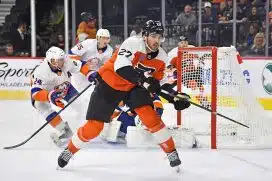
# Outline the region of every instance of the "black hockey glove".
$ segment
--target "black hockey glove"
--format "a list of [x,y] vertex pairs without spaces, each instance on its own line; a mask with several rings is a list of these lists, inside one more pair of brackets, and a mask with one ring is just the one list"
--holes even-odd
[[[187,98],[175,98],[177,97],[173,98],[173,102],[172,102],[176,110],[183,110],[189,107],[190,107],[191,104],[190,103]],[[189,97],[190,99],[190,96],[184,93],[178,93],[177,95],[181,97]]]
[[159,94],[161,90],[160,83],[160,81],[152,77],[143,77],[141,81],[140,80],[140,85],[146,88],[149,92],[154,93],[155,93]]
[[[173,104],[176,110],[183,110],[187,108],[191,105],[189,101],[190,97],[190,96],[184,93],[180,93],[174,90],[170,84],[165,84],[161,86],[161,89],[166,91],[167,93],[162,92],[159,94],[169,102]],[[178,96],[178,97],[174,97],[174,96]],[[181,98],[178,98],[179,96]]]

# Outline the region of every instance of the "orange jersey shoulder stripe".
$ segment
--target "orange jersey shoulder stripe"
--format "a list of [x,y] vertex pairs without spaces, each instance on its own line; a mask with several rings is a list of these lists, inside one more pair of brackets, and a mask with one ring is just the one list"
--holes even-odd
[[89,74],[89,69],[87,63],[85,64],[81,67],[80,72],[86,76],[87,76],[88,72]]
[[47,91],[43,89],[39,91],[32,95],[32,98],[37,101],[45,102],[49,101],[48,98],[48,93],[49,95],[48,91]]

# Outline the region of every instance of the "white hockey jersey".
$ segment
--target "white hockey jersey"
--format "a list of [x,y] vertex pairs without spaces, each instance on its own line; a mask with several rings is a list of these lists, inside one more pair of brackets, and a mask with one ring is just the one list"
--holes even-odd
[[[98,51],[97,46],[97,40],[95,39],[88,39],[79,43],[70,50],[69,54],[72,55],[80,56],[80,59],[83,61],[93,60],[90,62],[96,62],[94,66],[95,68],[93,69],[97,70],[102,65],[112,56],[113,50],[111,46],[109,45],[107,45],[107,46],[102,53]],[[82,91],[83,89],[89,85],[89,83],[83,75],[77,74],[73,74],[72,79],[72,83],[78,91]],[[89,99],[87,95],[85,99]],[[90,91],[92,90],[91,88]]]
[[109,45],[107,45],[107,46],[102,53],[99,52],[97,48],[97,40],[95,39],[87,39],[79,43],[72,48],[69,53],[70,54],[74,55],[81,56],[81,60],[86,61],[92,59],[98,59],[103,65],[104,63],[104,62],[112,56],[113,50],[111,46]]
[[43,89],[49,91],[53,90],[56,86],[63,84],[65,82],[71,82],[71,73],[79,73],[81,69],[82,64],[81,62],[76,60],[72,60],[66,57],[65,61],[64,66],[62,69],[61,73],[58,74],[52,70],[47,61],[45,59],[36,69],[32,75],[32,92],[35,88],[38,92],[38,90]]

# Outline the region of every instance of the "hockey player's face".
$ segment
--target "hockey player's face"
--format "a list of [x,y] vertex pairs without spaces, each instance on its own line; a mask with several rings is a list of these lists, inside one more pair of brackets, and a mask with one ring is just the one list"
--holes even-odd
[[153,51],[159,50],[158,49],[160,45],[163,40],[163,36],[159,34],[152,34],[150,35],[146,38],[147,44]]
[[99,37],[98,40],[98,44],[99,48],[103,48],[107,46],[107,45],[110,41],[110,38],[108,37]]
[[61,68],[59,69],[63,68],[64,64],[64,59],[58,59],[58,68]]
[[188,41],[180,41],[178,44],[179,47],[182,48],[188,47]]
[[62,69],[64,65],[64,59],[53,59],[52,61],[51,59],[51,63],[54,68]]

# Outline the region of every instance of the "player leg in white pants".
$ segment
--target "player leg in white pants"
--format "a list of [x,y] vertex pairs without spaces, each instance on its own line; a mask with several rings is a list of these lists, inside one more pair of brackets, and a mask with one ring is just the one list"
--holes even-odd
[[[46,120],[51,122],[49,123],[54,129],[55,127],[56,132],[53,132],[50,136],[51,138],[57,146],[62,146],[63,144],[63,139],[67,139],[71,137],[73,135],[72,131],[69,126],[67,122],[64,122],[60,116],[61,115],[54,116],[58,113],[56,111],[52,109],[52,105],[48,102],[44,102],[36,101],[34,102],[34,106],[38,111]],[[55,117],[55,118],[52,117],[56,116]]]
[[[95,86],[90,86],[83,94],[72,104],[71,105],[72,108],[77,111],[77,118],[78,120],[82,120],[83,118],[84,122],[86,118],[85,118],[87,111],[89,100],[93,91],[94,87]],[[73,74],[71,78],[72,78],[71,83],[72,81],[72,84],[78,92],[80,92],[87,87],[90,83],[84,75],[80,74]]]

